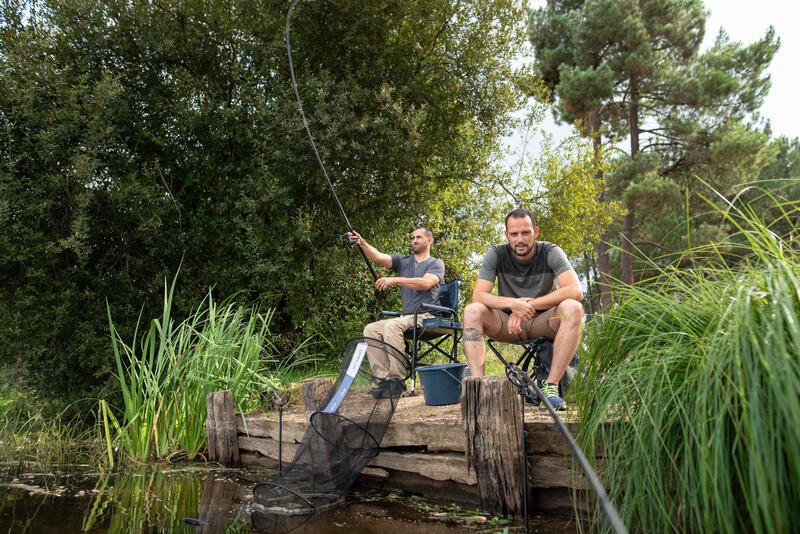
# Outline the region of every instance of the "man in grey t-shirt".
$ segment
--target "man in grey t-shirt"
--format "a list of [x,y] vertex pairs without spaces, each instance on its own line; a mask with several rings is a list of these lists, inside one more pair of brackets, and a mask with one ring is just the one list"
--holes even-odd
[[[555,409],[566,409],[566,405],[558,394],[558,384],[579,344],[583,327],[582,292],[578,278],[562,249],[551,243],[535,240],[539,232],[531,213],[524,209],[514,209],[505,220],[507,244],[492,247],[486,254],[474,288],[472,302],[464,310],[464,330],[462,340],[472,376],[483,376],[485,368],[485,347],[483,335],[502,342],[513,342],[543,337],[554,340],[553,359],[549,375],[541,388]],[[498,288],[497,296],[491,293],[496,281]]]
[[[361,246],[368,258],[378,264],[395,272],[399,276],[379,278],[376,282],[376,286],[381,292],[394,285],[401,287],[402,316],[369,323],[364,329],[364,336],[381,340],[394,347],[402,354],[404,350],[404,342],[403,333],[413,325],[414,313],[419,303],[438,304],[439,286],[444,277],[444,262],[429,255],[434,238],[431,230],[425,227],[418,227],[412,234],[412,255],[385,254],[368,244],[356,231],[350,234],[353,241]],[[369,347],[367,353],[374,376],[384,379],[373,393],[375,397],[386,396],[405,390],[404,382],[406,371],[404,362],[398,361],[391,357],[385,352]],[[417,315],[418,326],[423,319],[433,317],[429,312]]]

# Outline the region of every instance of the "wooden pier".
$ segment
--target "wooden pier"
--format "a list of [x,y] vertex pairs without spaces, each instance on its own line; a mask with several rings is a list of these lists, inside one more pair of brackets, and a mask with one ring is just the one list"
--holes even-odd
[[[465,378],[461,403],[447,406],[426,406],[422,395],[399,399],[393,419],[381,443],[381,452],[361,474],[357,486],[388,491],[402,490],[425,495],[447,502],[476,507],[499,516],[522,517],[522,464],[520,440],[520,399],[506,377]],[[573,465],[571,451],[548,414],[537,407],[526,406],[525,413],[529,509],[560,513],[574,513],[575,509],[585,510],[588,486],[578,467]],[[236,415],[236,434],[238,460],[243,464],[276,468],[278,457],[278,414],[272,412]],[[309,406],[294,405],[284,410],[282,458],[285,466],[291,462],[306,430],[308,413],[316,409],[330,383],[323,380],[304,382],[303,392]],[[221,426],[209,421],[208,428],[213,430],[215,440],[231,439],[220,434]],[[573,436],[579,427],[574,416],[563,418]],[[215,409],[213,417],[220,416]]]

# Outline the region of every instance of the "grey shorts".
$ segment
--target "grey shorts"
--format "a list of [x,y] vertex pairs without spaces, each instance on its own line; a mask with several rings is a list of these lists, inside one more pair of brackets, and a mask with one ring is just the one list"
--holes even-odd
[[549,320],[555,312],[556,308],[554,307],[543,311],[538,311],[532,319],[521,324],[521,333],[512,335],[508,331],[508,322],[511,314],[501,310],[493,310],[499,317],[501,324],[500,330],[496,333],[488,336],[492,339],[501,342],[511,343],[543,337],[549,339],[554,339],[556,334],[549,324]]

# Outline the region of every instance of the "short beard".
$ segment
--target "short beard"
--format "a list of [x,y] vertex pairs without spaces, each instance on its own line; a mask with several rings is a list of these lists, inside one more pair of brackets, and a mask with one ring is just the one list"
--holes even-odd
[[530,253],[533,248],[533,246],[529,246],[524,252],[525,253],[520,253],[518,252],[516,247],[512,247],[512,251],[516,256],[520,257],[523,257]]

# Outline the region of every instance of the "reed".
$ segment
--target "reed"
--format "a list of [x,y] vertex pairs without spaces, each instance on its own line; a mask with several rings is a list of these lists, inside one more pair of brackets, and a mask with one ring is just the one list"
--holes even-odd
[[103,447],[92,428],[82,421],[75,406],[71,404],[58,410],[45,403],[33,392],[25,388],[18,369],[2,368],[0,372],[0,464],[12,464],[25,469],[35,468],[39,473],[50,473],[72,465],[97,464],[98,459],[102,457]]
[[[800,257],[793,237],[781,238],[749,208],[735,208],[729,204],[719,213],[739,229],[723,254],[720,246],[691,251],[679,260],[685,266],[688,255],[705,258],[704,265],[692,269],[651,265],[659,274],[645,283],[623,289],[616,309],[587,329],[585,368],[576,385],[582,423],[579,439],[586,450],[601,450],[605,484],[628,526],[635,532],[791,532],[800,524],[800,365]],[[791,212],[781,209],[782,216],[788,220]]]
[[138,462],[146,462],[152,459],[168,459],[179,453],[192,460],[205,449],[206,396],[209,392],[226,389],[232,390],[238,411],[245,412],[259,402],[263,392],[280,386],[280,377],[292,366],[307,363],[309,358],[299,357],[308,349],[309,341],[299,344],[292,353],[279,359],[269,329],[272,312],[258,313],[235,304],[230,300],[217,304],[210,293],[192,314],[183,321],[176,321],[171,314],[175,283],[175,278],[170,286],[165,284],[162,316],[151,321],[148,330],[139,335],[140,318],[132,342],[124,343],[115,327],[109,309],[108,316],[117,377],[121,389],[123,405],[116,411],[104,401],[100,401],[98,419],[101,423],[101,437],[109,445],[108,463],[113,466],[114,458],[111,449],[118,447],[125,456]]

